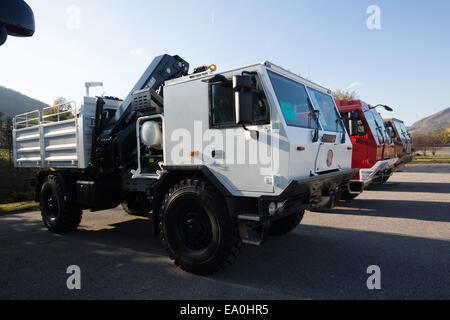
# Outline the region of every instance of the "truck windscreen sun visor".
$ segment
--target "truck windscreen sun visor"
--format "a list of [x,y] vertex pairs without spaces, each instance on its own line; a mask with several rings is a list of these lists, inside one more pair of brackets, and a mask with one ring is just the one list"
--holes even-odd
[[308,95],[305,86],[299,83],[280,75],[270,71],[268,71],[271,82],[279,103],[287,125],[291,126],[316,129],[318,125],[313,114],[313,111],[308,102]]

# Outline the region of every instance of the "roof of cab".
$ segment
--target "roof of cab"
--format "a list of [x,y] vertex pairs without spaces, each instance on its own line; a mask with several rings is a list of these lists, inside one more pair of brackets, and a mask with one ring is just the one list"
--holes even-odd
[[364,110],[362,111],[366,111],[369,110],[370,106],[370,105],[365,102],[361,100],[336,100],[336,106],[337,104],[339,110],[352,109],[358,108]]
[[217,73],[205,72],[198,73],[196,74],[192,74],[182,77],[166,81],[165,84],[168,86],[199,79],[203,79],[214,75],[228,73],[239,70],[259,66],[263,66],[268,68],[272,68],[274,67],[299,79],[303,82],[310,84],[319,88],[331,94],[332,92],[331,90],[301,76],[270,62],[266,60],[262,62],[237,68],[232,69]]
[[389,118],[385,119],[382,120],[386,121],[397,121],[403,123],[404,123],[404,121],[396,118]]

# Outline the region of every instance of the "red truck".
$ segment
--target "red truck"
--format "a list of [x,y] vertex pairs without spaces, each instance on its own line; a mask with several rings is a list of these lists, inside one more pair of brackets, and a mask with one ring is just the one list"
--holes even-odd
[[393,109],[383,105],[372,106],[360,100],[338,100],[336,103],[341,114],[341,116],[348,131],[353,145],[352,164],[352,168],[360,168],[359,172],[350,182],[349,190],[344,192],[341,197],[342,200],[350,200],[358,196],[367,187],[373,183],[385,183],[393,173],[394,165],[397,161],[394,142],[385,126],[384,122],[380,114],[376,110],[377,106],[382,106],[389,111]]

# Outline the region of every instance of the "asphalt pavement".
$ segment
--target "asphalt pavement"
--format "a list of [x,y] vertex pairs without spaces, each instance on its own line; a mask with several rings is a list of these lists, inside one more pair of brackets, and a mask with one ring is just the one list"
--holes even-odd
[[[279,238],[271,238],[262,247],[245,246],[240,257],[232,267],[208,277],[196,276],[180,271],[169,259],[157,236],[152,235],[151,224],[147,219],[128,216],[120,208],[98,213],[85,212],[81,226],[77,232],[63,236],[51,234],[43,227],[39,211],[0,217],[0,299],[223,299],[227,300],[256,299],[450,299],[450,165],[410,165],[393,176],[387,184],[367,191],[355,200],[342,204],[329,213],[307,212],[301,225],[294,232]],[[66,284],[68,277],[67,268],[72,265],[80,266],[81,273],[81,290],[69,290]],[[369,290],[367,286],[367,268],[373,265],[380,267],[381,290]]]

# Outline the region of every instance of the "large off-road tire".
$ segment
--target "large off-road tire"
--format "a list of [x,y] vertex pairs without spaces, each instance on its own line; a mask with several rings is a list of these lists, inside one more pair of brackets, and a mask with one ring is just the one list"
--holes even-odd
[[239,254],[242,243],[238,233],[237,221],[229,215],[225,200],[215,187],[204,181],[195,179],[190,179],[179,182],[168,191],[162,204],[160,216],[160,225],[162,242],[166,247],[170,257],[176,265],[188,272],[201,275],[211,274],[232,264]]
[[76,230],[80,223],[82,218],[82,210],[75,204],[70,202],[71,197],[69,197],[64,192],[63,185],[60,177],[51,175],[45,179],[42,185],[40,193],[40,206],[43,222],[50,232],[61,234],[72,232]]
[[126,200],[121,203],[121,206],[124,211],[130,215],[135,216],[146,217],[148,216],[150,211],[151,211],[151,205],[147,198],[146,198],[145,194],[144,194],[139,197],[136,196]]
[[298,212],[298,213],[287,216],[273,222],[272,223],[270,229],[270,234],[273,236],[281,236],[286,234],[294,230],[301,222],[304,216],[305,210],[302,210]]

